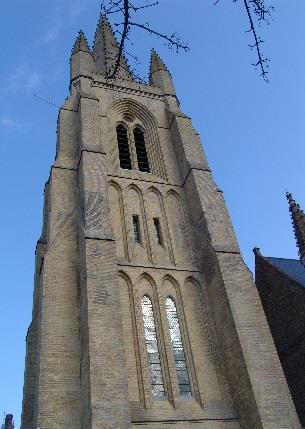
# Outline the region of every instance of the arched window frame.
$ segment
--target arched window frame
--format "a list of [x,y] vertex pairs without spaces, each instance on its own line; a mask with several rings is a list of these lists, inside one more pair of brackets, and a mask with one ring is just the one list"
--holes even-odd
[[[135,150],[137,167],[138,171],[142,171],[140,172],[145,173],[151,174],[151,169],[148,151],[147,148],[147,142],[145,130],[140,124],[137,123],[133,126],[132,130],[132,134],[133,142]],[[139,155],[136,143],[135,134],[136,130],[138,130],[142,133],[143,137],[143,144],[145,152],[145,155],[148,171],[140,169],[139,160]]]
[[[178,385],[179,385],[180,397],[186,399],[193,397],[193,390],[191,376],[190,366],[188,356],[188,350],[186,346],[186,342],[184,338],[183,327],[182,319],[179,310],[179,306],[177,305],[177,301],[172,295],[168,295],[165,299],[164,303],[165,309],[166,318],[168,323],[169,335],[170,333],[171,348],[173,355],[176,369]],[[184,359],[180,360],[177,360],[177,356],[175,352],[172,329],[171,324],[169,319],[169,315],[167,305],[167,300],[171,300],[174,304],[176,315],[177,322],[181,344],[182,354],[183,352]],[[181,383],[181,373],[184,373],[184,377],[187,377],[187,383]],[[188,385],[189,389],[186,388]]]
[[[118,153],[119,157],[119,161],[120,167],[121,168],[124,170],[134,170],[133,156],[132,149],[130,132],[129,128],[127,124],[121,121],[117,123],[115,128],[116,134],[116,140]],[[129,153],[130,167],[131,168],[126,168],[122,167],[121,161],[121,157],[119,145],[118,136],[118,129],[119,127],[123,127],[126,131],[127,137],[127,144]]]
[[[132,171],[132,170],[147,174],[151,174],[151,162],[148,149],[147,151],[147,140],[145,136],[145,129],[140,123],[128,124],[124,121],[120,121],[116,123],[115,132],[116,130],[116,141],[119,158],[120,168],[121,167],[120,154],[118,145],[117,130],[118,126],[122,126],[126,129],[127,133],[127,140],[129,151],[131,165],[131,169],[123,168],[126,172],[128,170]],[[135,139],[134,134],[136,129],[140,129],[143,134],[145,150],[146,157],[149,171],[140,170],[138,160],[138,156]]]
[[[148,293],[144,293],[142,297],[140,302],[143,327],[144,335],[144,339],[146,351],[148,370],[149,373],[150,391],[153,399],[155,400],[166,399],[167,397],[165,381],[166,380],[165,373],[163,365],[162,351],[162,347],[158,330],[157,322],[158,320],[155,307],[153,298]],[[143,310],[143,301],[146,297],[149,300],[151,304],[153,319],[156,342],[157,357],[151,359],[149,355],[148,348],[147,338],[145,328],[145,322]],[[153,367],[159,365],[158,371],[160,372],[162,383],[153,383]],[[155,390],[155,386],[162,386],[158,393],[158,389]]]

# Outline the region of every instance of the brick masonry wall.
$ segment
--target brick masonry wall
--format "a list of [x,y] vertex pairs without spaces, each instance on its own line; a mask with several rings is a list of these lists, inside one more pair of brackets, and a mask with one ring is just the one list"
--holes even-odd
[[[26,392],[36,391],[35,414],[31,429],[125,429],[133,427],[164,428],[170,423],[172,428],[299,429],[297,418],[253,281],[242,260],[222,194],[214,183],[198,137],[189,118],[180,111],[169,72],[154,70],[154,86],[118,79],[110,83],[102,76],[91,72],[92,56],[74,52],[71,61],[72,81],[70,98],[66,101],[59,114],[57,153],[47,192],[44,228],[47,244],[36,303],[38,307],[37,336],[37,375],[26,387]],[[167,395],[165,401],[152,400],[140,302],[144,294],[149,295],[154,306],[157,332]],[[151,174],[120,169],[115,129],[118,120],[129,123],[139,125],[145,130]],[[164,305],[168,295],[176,301],[194,396],[188,401],[181,400]],[[135,243],[132,234],[132,214],[139,214],[142,237],[141,243]],[[154,216],[159,218],[164,240],[162,248],[155,243]],[[28,354],[28,376],[30,372],[31,349]]]

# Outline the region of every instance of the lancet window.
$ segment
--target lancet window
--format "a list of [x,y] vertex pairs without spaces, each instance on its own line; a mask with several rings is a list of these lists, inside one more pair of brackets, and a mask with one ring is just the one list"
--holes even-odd
[[174,356],[177,373],[180,395],[184,397],[191,397],[192,393],[187,364],[183,343],[182,338],[178,315],[176,305],[174,301],[171,297],[168,297],[165,302],[166,306],[166,312],[169,325],[170,335]]
[[148,159],[145,142],[144,134],[140,127],[136,127],[133,132],[136,151],[137,156],[137,160],[139,171],[150,173],[150,169]]
[[124,169],[133,170],[138,170],[142,172],[150,173],[150,168],[146,146],[144,132],[138,125],[133,130],[133,132],[129,132],[129,127],[124,124],[118,124],[116,128],[118,149],[119,153],[120,167]]
[[144,330],[147,353],[149,370],[152,396],[155,398],[162,398],[165,396],[165,392],[163,378],[160,355],[159,351],[155,320],[152,302],[148,296],[144,296],[141,301],[143,321],[144,323]]
[[162,245],[162,239],[161,226],[159,218],[153,218],[154,226],[155,230],[156,240],[159,245]]
[[119,154],[120,164],[121,168],[130,170],[132,169],[132,165],[131,161],[129,144],[128,139],[128,133],[126,127],[121,124],[119,124],[116,128]]
[[141,241],[141,237],[140,226],[139,216],[135,215],[132,216],[133,224],[133,231],[134,241],[138,243],[142,242]]

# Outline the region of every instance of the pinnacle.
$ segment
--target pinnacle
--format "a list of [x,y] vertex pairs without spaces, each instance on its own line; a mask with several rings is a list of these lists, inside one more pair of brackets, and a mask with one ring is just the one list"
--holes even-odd
[[86,38],[82,30],[80,30],[77,38],[73,48],[72,50],[72,54],[74,54],[80,51],[82,51],[87,52],[91,54],[89,46]]
[[[119,44],[116,39],[115,35],[109,21],[105,15],[101,14],[98,22],[95,34],[93,50],[94,57],[98,72],[104,75],[110,72],[114,69],[119,50]],[[121,55],[120,66],[118,73],[118,77],[122,79],[132,80],[132,77],[128,67],[128,65],[124,55]]]
[[153,49],[152,48],[151,54],[150,73],[151,74],[158,70],[163,70],[169,72],[169,71],[165,64],[157,52]]
[[106,31],[110,32],[112,36],[115,41],[116,42],[114,33],[110,23],[106,15],[104,14],[100,14],[100,16],[97,25],[94,38],[94,42],[93,49],[94,49],[96,43],[99,35],[99,33],[103,35],[102,37],[105,38],[105,33]]
[[292,199],[292,194],[290,192],[286,192],[286,197],[288,201],[288,202],[290,205],[295,204],[295,202],[293,198]]
[[286,197],[288,201],[289,205],[289,209],[291,216],[295,236],[299,250],[299,254],[302,258],[305,252],[305,215],[303,211],[293,198],[291,193],[286,192]]

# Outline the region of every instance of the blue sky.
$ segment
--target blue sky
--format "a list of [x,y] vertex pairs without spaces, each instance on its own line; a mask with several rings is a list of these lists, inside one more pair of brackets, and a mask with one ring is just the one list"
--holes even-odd
[[[183,111],[192,117],[194,125],[201,135],[203,144],[216,181],[223,191],[246,263],[253,270],[253,247],[258,246],[265,255],[295,258],[297,254],[284,193],[289,189],[305,209],[304,169],[305,65],[304,45],[305,35],[305,3],[301,0],[274,0],[276,8],[272,24],[261,31],[265,39],[264,51],[271,58],[270,83],[266,84],[251,67],[254,58],[248,47],[247,19],[240,1],[223,0],[215,7],[210,0],[174,0],[161,0],[159,7],[149,11],[153,26],[163,32],[176,31],[190,44],[191,52],[177,55],[167,50],[160,41],[134,32],[135,52],[141,59],[141,73],[147,76],[150,48],[156,47],[172,72]],[[2,0],[0,34],[2,48],[0,100],[0,181],[2,204],[0,227],[2,240],[1,253],[2,282],[0,305],[0,411],[13,412],[17,428],[20,424],[26,331],[31,317],[35,245],[41,231],[43,188],[55,155],[57,108],[38,100],[34,94],[60,106],[68,94],[70,52],[79,29],[83,29],[92,44],[99,11],[99,0],[77,0]]]

